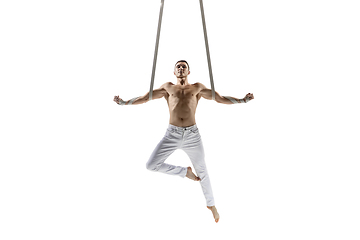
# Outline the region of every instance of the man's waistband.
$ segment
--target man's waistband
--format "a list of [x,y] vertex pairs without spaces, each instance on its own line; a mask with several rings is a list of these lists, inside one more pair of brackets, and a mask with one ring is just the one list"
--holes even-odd
[[188,127],[182,127],[176,126],[169,124],[168,129],[173,129],[177,131],[180,131],[193,130],[197,129],[197,125],[196,124]]

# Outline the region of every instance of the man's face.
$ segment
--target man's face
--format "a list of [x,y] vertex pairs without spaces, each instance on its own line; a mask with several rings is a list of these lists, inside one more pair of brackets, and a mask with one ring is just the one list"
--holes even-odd
[[190,74],[190,72],[188,66],[185,62],[179,62],[175,65],[174,74],[175,75],[177,76],[175,77],[185,77]]

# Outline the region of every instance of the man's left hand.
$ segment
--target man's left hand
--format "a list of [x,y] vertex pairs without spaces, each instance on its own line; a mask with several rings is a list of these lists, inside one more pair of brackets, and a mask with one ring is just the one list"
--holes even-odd
[[247,102],[253,99],[254,99],[254,97],[252,93],[248,93],[243,99],[246,103]]

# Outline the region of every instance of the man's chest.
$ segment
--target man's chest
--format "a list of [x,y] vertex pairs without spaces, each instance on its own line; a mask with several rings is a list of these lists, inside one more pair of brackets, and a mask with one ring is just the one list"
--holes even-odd
[[167,90],[168,93],[170,98],[172,98],[170,97],[182,99],[196,97],[200,90],[199,88],[193,85],[183,87],[181,86],[174,86],[176,85],[172,86],[168,89]]

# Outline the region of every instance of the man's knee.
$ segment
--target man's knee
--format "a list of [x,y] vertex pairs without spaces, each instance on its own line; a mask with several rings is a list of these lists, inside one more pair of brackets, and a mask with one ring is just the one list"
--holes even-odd
[[151,171],[155,171],[155,167],[153,163],[151,163],[153,162],[149,160],[146,164],[146,169],[150,170]]

